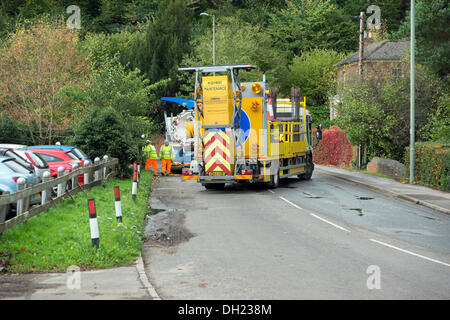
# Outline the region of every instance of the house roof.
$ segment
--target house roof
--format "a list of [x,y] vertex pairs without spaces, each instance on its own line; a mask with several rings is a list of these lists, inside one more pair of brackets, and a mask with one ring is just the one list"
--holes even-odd
[[[384,40],[377,42],[373,43],[364,48],[363,60],[401,60],[409,50],[410,45],[410,41],[406,40],[396,41],[395,42],[386,40]],[[356,52],[343,60],[334,65],[339,66],[356,62],[358,62],[359,52]]]

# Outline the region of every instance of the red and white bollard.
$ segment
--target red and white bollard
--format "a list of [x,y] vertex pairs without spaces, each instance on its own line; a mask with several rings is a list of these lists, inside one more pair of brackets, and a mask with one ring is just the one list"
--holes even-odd
[[136,185],[138,184],[137,177],[137,170],[135,170],[134,173],[133,177],[132,190],[132,200],[136,200],[137,190],[138,186]]
[[96,213],[95,200],[93,199],[89,199],[88,202],[89,213],[90,223],[91,239],[93,248],[94,247],[98,247],[99,245],[99,236],[98,223]]
[[136,163],[134,163],[134,172],[137,172],[137,187],[139,187],[139,175],[138,164]]
[[114,189],[115,205],[116,219],[120,222],[122,222],[122,214],[120,196],[120,191],[119,186],[115,186]]

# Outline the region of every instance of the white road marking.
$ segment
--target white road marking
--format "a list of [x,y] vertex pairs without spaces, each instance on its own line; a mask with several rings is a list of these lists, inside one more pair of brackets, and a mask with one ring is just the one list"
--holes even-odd
[[[325,219],[318,216],[313,213],[310,213],[310,215],[316,218],[333,226],[344,231],[349,232],[350,232],[349,230],[345,229],[346,228],[340,226]],[[288,200],[283,197],[280,196],[279,198],[291,205],[298,209],[302,210],[306,210]]]
[[280,196],[279,198],[291,205],[298,209],[303,210],[304,210],[304,209],[297,205],[291,202],[283,197]]
[[404,249],[402,249],[386,243],[374,239],[370,239],[370,241],[375,242],[382,245],[395,249],[408,254],[416,256],[423,259],[431,261],[436,263],[441,264],[445,266],[450,267],[450,264],[434,259],[418,254],[415,253]]
[[268,191],[274,194],[276,193],[274,191],[269,189]]
[[314,214],[315,213],[310,213],[310,215],[316,218],[333,226],[344,231],[349,232],[350,232],[349,230],[336,224],[329,221]]

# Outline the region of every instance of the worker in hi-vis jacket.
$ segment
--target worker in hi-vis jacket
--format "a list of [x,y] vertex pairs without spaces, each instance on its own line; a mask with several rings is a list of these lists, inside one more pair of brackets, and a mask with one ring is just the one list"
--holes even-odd
[[148,140],[147,139],[146,144],[143,148],[143,153],[146,158],[145,170],[149,170],[150,166],[152,166],[153,171],[154,175],[158,175],[157,160],[157,152],[155,146]]
[[173,151],[173,147],[170,145],[168,139],[167,141],[166,139],[164,144],[160,149],[160,157],[162,161],[162,174],[164,175],[168,175],[171,173],[172,155]]

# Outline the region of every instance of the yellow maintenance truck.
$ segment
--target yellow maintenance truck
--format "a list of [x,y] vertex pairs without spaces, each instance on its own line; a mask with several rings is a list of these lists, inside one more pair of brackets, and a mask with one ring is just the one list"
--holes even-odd
[[306,108],[305,97],[300,102],[300,90],[292,89],[292,99],[288,100],[277,99],[275,90],[270,90],[264,76],[261,82],[240,82],[239,71],[250,71],[257,68],[252,65],[227,65],[223,66],[204,66],[179,68],[179,71],[195,73],[195,86],[194,157],[187,177],[193,177],[208,189],[219,189],[224,187],[225,183],[265,183],[276,189],[280,179],[296,175],[301,179],[310,179],[314,169],[312,157],[312,119]]

